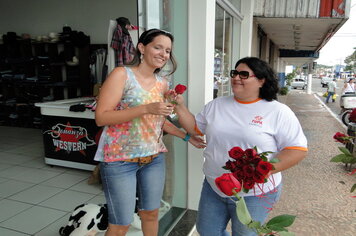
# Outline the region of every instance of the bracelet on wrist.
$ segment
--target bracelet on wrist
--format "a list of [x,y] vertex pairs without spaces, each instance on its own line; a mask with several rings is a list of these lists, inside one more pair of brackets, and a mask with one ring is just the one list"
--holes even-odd
[[191,137],[189,133],[187,133],[184,138],[181,139],[186,142],[189,141],[189,140]]

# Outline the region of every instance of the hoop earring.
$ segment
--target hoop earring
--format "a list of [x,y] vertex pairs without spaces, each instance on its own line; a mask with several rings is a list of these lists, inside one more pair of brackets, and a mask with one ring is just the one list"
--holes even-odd
[[141,54],[140,57],[140,63],[143,63],[144,62],[144,58],[142,57],[145,55]]

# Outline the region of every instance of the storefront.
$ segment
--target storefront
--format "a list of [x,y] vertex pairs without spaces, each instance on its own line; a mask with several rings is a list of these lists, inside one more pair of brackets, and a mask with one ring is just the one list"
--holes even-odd
[[[35,3],[28,7],[24,15],[20,9],[13,9],[17,4],[13,2],[4,7],[8,13],[1,10],[2,20],[0,26],[4,31],[0,33],[17,32],[19,36],[23,33],[28,33],[33,37],[46,34],[53,31],[61,32],[64,26],[69,26],[74,30],[81,31],[90,37],[90,47],[97,48],[107,46],[109,21],[122,16],[129,18],[132,24],[139,26],[139,30],[133,34],[133,40],[136,44],[137,39],[144,29],[157,28],[171,32],[175,38],[173,52],[178,62],[178,69],[170,79],[172,86],[179,83],[187,85],[186,100],[190,110],[194,113],[199,112],[202,107],[213,98],[214,77],[218,78],[219,83],[218,96],[230,95],[229,71],[234,68],[234,63],[242,56],[249,55],[251,37],[252,5],[251,1],[243,0],[144,0],[130,1],[112,0],[105,3],[93,3],[87,4],[84,0],[74,3],[68,0],[57,4],[51,4],[40,6]],[[185,230],[189,231],[195,223],[195,210],[197,210],[203,176],[202,169],[202,150],[198,150],[179,139],[165,135],[164,140],[170,151],[167,155],[167,174],[162,206],[160,225],[160,236],[172,229],[182,217],[190,222],[185,221]],[[64,99],[89,94],[84,94],[70,87],[54,87],[45,87],[46,92],[42,96],[61,93],[60,99]],[[65,80],[67,71],[62,69],[55,72]],[[59,152],[50,154],[50,150],[46,150],[50,158]],[[69,125],[61,120],[64,129]],[[87,169],[91,169],[95,163],[91,163]],[[51,117],[51,124],[57,122]],[[23,15],[13,15],[14,11]],[[85,119],[93,119],[93,117],[81,117]],[[245,27],[247,33],[241,34]],[[51,159],[49,164],[54,164]],[[79,157],[85,156],[79,153]],[[91,134],[90,140],[94,139]],[[97,132],[96,128],[93,133]]]

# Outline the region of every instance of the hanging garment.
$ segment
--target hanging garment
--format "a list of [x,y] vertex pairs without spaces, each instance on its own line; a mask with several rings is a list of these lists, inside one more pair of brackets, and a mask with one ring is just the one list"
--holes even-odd
[[128,34],[124,33],[120,25],[117,25],[117,26],[112,36],[111,46],[114,50],[115,54],[115,66],[121,66],[127,64],[132,61],[135,50],[130,34]]

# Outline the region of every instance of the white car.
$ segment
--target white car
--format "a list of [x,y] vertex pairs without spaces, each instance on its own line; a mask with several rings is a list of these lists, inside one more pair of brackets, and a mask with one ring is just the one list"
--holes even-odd
[[296,78],[292,81],[291,86],[291,88],[295,89],[299,88],[304,90],[304,88],[305,90],[307,86],[307,82],[304,79],[300,78]]
[[321,82],[322,87],[327,87],[328,83],[334,80],[333,79],[332,77],[322,77]]

